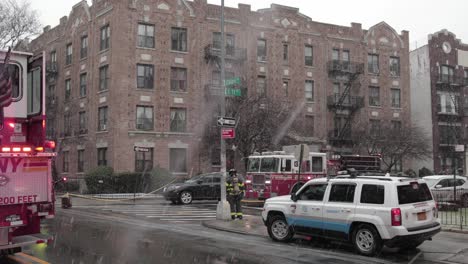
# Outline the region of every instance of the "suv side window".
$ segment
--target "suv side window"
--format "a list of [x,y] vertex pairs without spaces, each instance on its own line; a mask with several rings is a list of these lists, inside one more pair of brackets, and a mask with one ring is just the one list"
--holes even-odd
[[299,195],[300,200],[318,201],[322,201],[323,199],[327,184],[315,184],[305,187],[304,189]]
[[385,190],[384,186],[382,185],[378,185],[364,184],[362,187],[360,202],[360,203],[373,204],[384,204]]
[[356,185],[352,184],[333,184],[330,193],[329,202],[346,202],[353,203]]
[[203,183],[206,184],[211,184],[212,182],[213,177],[211,176],[207,176],[203,177]]
[[465,181],[461,179],[457,179],[457,184],[455,185],[459,186],[463,185],[465,182]]
[[221,180],[220,176],[213,176],[213,183],[215,183],[216,184],[221,182]]
[[450,180],[448,179],[444,179],[440,181],[438,185],[440,185],[443,187],[441,188],[450,187]]

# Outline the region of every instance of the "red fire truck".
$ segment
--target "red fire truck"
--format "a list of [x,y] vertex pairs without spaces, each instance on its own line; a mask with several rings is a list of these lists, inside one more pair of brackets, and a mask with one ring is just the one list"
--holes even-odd
[[45,133],[45,70],[44,53],[34,57],[33,54],[20,52],[0,51],[0,183],[0,254],[11,254],[21,251],[22,246],[48,242],[49,237],[41,234],[40,224],[42,219],[55,217],[53,181],[51,170],[51,163],[56,153],[52,152],[55,146],[54,142],[46,140]]
[[265,199],[276,196],[289,194],[290,190],[298,183],[303,183],[313,178],[322,177],[327,176],[327,162],[325,153],[311,152],[303,161],[299,180],[299,163],[295,158],[293,154],[288,154],[283,151],[275,151],[273,152],[265,152],[259,153],[249,156],[248,165],[245,182],[246,190],[246,199]]

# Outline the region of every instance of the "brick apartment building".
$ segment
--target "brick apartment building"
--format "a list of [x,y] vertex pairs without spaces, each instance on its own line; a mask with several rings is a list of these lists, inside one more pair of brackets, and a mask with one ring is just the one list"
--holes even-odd
[[[219,85],[219,67],[208,59],[219,56],[220,40],[220,6],[207,4],[206,0],[148,0],[144,1],[94,0],[90,7],[85,0],[75,5],[68,17],[63,17],[55,28],[46,27],[43,34],[31,43],[34,52],[45,51],[48,56],[48,134],[59,142],[58,171],[80,179],[85,170],[100,165],[110,165],[117,171],[141,170],[145,166],[161,166],[181,175],[219,169],[216,149],[210,150],[212,155],[201,155],[201,141],[207,113],[207,93],[211,93],[213,86]],[[239,4],[237,8],[225,8],[227,57],[226,62],[227,77],[240,76],[249,95],[262,94],[271,97],[286,97],[294,102],[306,101],[301,116],[307,123],[307,142],[315,149],[341,153],[349,151],[350,134],[356,124],[370,124],[375,128],[391,122],[399,124],[410,122],[409,53],[409,39],[407,30],[399,34],[383,21],[365,31],[357,22],[348,27],[317,22],[299,12],[297,8],[272,4],[270,8],[253,11],[247,4]],[[133,150],[134,146],[152,148],[150,152],[136,154]]]
[[410,52],[411,74],[411,90],[412,94],[411,103],[411,113],[413,122],[424,129],[432,140],[432,158],[420,162],[414,165],[419,168],[424,166],[438,173],[452,173],[455,166],[467,170],[465,152],[455,152],[455,145],[466,145],[468,137],[468,84],[468,44],[465,44],[452,33],[446,30],[442,30],[433,34],[429,35],[427,44],[415,50]]

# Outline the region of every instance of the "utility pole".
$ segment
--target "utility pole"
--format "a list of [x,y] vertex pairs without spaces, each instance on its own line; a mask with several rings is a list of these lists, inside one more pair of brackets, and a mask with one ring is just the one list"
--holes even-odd
[[[222,220],[230,220],[230,208],[229,204],[226,199],[226,147],[224,139],[222,137],[222,133],[220,133],[220,149],[221,171],[222,175],[221,180],[221,200],[218,204],[217,209],[217,219]],[[220,99],[221,117],[224,117],[226,113],[225,106],[225,43],[224,20],[224,0],[221,0],[221,94]]]

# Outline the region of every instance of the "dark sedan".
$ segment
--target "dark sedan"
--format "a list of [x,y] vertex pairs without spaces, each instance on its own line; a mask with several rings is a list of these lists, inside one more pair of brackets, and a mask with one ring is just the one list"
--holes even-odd
[[174,204],[180,203],[185,204],[190,204],[194,200],[219,200],[221,191],[220,189],[221,175],[220,173],[210,173],[208,174],[204,174],[198,175],[188,180],[183,183],[179,183],[170,185],[164,188],[163,193],[166,200],[170,201]]

